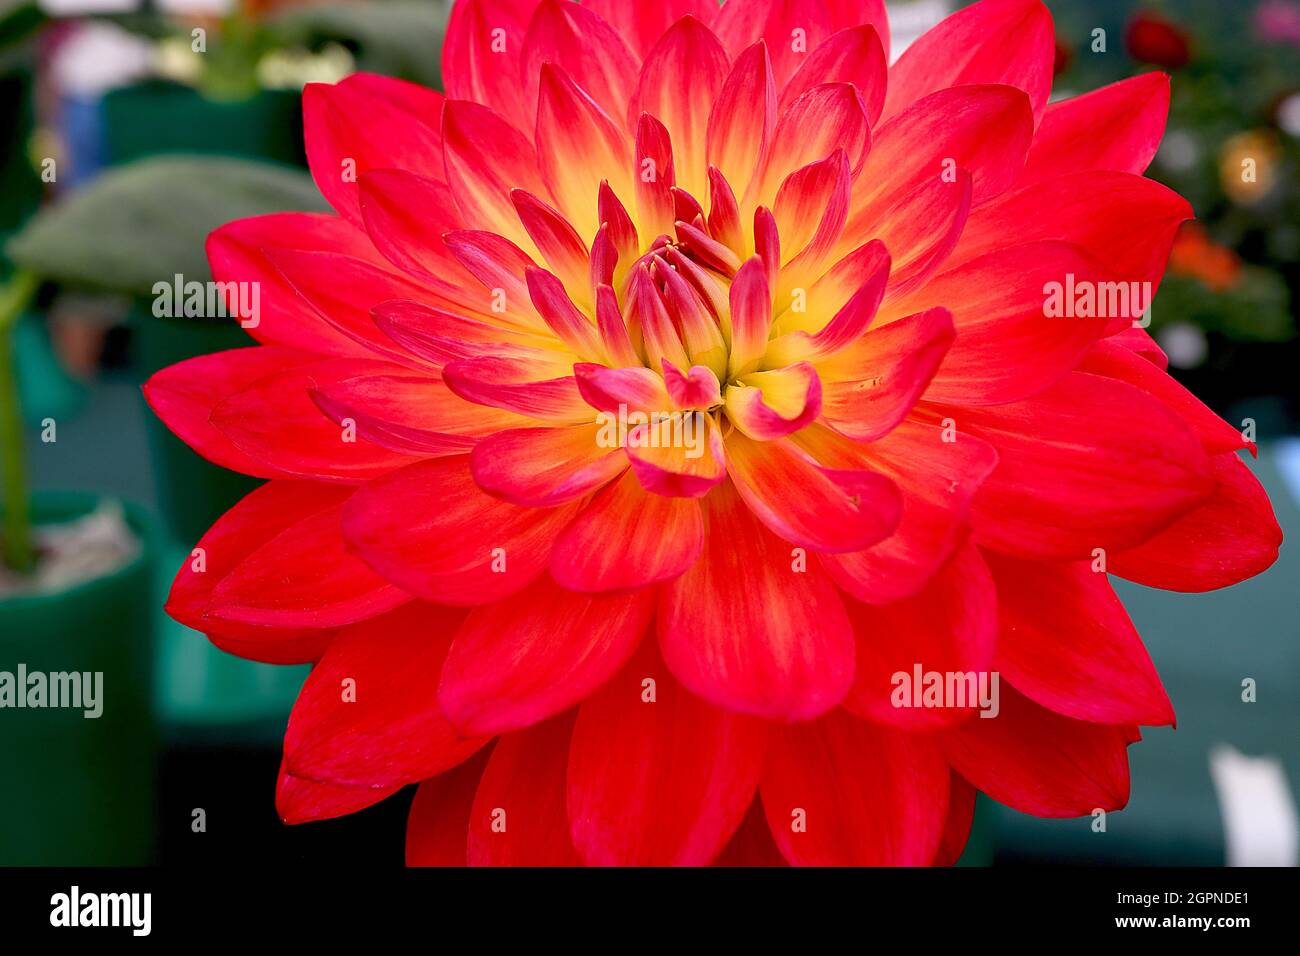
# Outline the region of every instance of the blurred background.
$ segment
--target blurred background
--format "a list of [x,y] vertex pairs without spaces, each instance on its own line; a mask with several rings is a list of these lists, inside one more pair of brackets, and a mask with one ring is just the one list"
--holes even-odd
[[[301,86],[367,69],[436,87],[448,0],[0,0],[0,448],[22,446],[24,455],[1,454],[0,539],[29,487],[42,566],[36,576],[15,574],[26,558],[8,539],[0,570],[0,670],[103,670],[111,707],[95,722],[74,711],[0,711],[0,865],[264,862],[401,863],[409,790],[350,818],[298,827],[280,825],[273,806],[281,733],[305,668],[264,666],[225,655],[160,611],[167,585],[205,529],[257,482],[210,467],[169,434],[146,409],[138,387],[153,371],[194,355],[251,343],[230,319],[155,316],[152,289],[158,280],[210,278],[202,250],[206,233],[228,220],[270,211],[325,208],[304,168],[300,103]],[[1173,73],[1173,102],[1165,143],[1148,173],[1190,198],[1199,219],[1182,230],[1152,312],[1152,332],[1171,357],[1171,372],[1230,422],[1255,429],[1261,452],[1253,467],[1268,489],[1288,540],[1300,535],[1300,355],[1296,329],[1300,267],[1300,0],[1047,0],[1057,25],[1056,99],[1155,68]],[[1264,575],[1223,593],[1173,595],[1116,582],[1179,711],[1179,728],[1154,730],[1130,754],[1134,785],[1130,807],[1103,820],[1039,821],[990,804],[980,806],[965,863],[1297,864],[1300,779],[1300,550],[1284,545],[1280,562]],[[962,3],[949,0],[890,2],[895,51]],[[204,810],[206,830],[193,827],[195,809]]]

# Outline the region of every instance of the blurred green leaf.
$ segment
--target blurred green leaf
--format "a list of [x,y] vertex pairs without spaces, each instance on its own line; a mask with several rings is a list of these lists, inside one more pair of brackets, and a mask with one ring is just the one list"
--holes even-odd
[[22,267],[53,281],[105,291],[147,295],[158,280],[169,280],[176,274],[203,282],[211,278],[203,245],[209,232],[230,220],[273,212],[297,210],[319,211],[326,208],[308,174],[262,163],[227,158],[168,156],[134,163],[109,172],[66,199],[38,213],[7,245],[6,254]]
[[45,16],[33,0],[0,0],[0,73],[5,73],[29,59],[30,51],[27,42],[45,21]]
[[286,45],[297,44],[313,47],[332,41],[343,43],[353,50],[358,69],[397,77],[441,89],[440,53],[451,4],[445,0],[386,0],[378,3],[358,4],[339,3],[291,9],[274,17],[269,23]]

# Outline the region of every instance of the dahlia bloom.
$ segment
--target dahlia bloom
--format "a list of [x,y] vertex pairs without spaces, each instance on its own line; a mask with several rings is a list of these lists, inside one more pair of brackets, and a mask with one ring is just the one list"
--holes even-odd
[[[406,842],[411,864],[947,864],[965,845],[976,790],[1026,813],[1064,818],[1123,807],[1130,792],[1126,753],[1142,726],[1172,724],[1173,708],[1108,575],[1184,592],[1221,588],[1264,570],[1281,538],[1267,498],[1238,453],[1251,446],[1166,374],[1164,355],[1131,315],[1084,306],[1057,317],[1044,305],[1049,287],[1158,282],[1188,203],[1142,175],[1162,135],[1169,81],[1151,73],[1049,106],[1054,26],[1038,0],[986,0],[948,18],[888,66],[889,34],[881,0],[659,0],[459,0],[443,50],[446,95],[369,74],[305,90],[306,137],[313,177],[337,214],[278,214],[229,223],[210,236],[208,254],[218,280],[262,283],[255,347],[195,358],[160,373],[145,386],[149,403],[178,435],[214,463],[269,480],[215,524],[176,577],[167,609],[226,650],[261,662],[315,662],[288,722],[277,807],[289,823],[348,814],[418,781]],[[919,672],[1000,677],[996,714],[971,699],[916,707],[896,695],[899,677]]]

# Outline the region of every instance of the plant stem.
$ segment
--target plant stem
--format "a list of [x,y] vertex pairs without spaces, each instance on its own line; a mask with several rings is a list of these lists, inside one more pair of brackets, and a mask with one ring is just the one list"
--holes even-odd
[[24,436],[16,383],[13,334],[19,318],[39,286],[38,277],[28,272],[18,270],[0,290],[0,490],[3,494],[0,505],[3,510],[3,529],[0,533],[0,560],[16,572],[27,573],[34,569],[36,556],[32,540],[23,446]]

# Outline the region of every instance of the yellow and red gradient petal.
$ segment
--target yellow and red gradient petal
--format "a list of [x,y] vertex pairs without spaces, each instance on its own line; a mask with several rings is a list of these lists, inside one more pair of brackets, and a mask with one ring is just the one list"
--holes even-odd
[[724,485],[703,501],[706,523],[705,549],[687,572],[662,586],[657,619],[660,647],[671,672],[693,693],[726,709],[782,720],[809,720],[841,703],[853,679],[854,641],[851,626],[836,588],[815,563],[765,528],[753,515],[733,489]]
[[891,479],[867,469],[833,469],[820,466],[809,455],[789,440],[758,442],[737,435],[728,442],[728,470],[735,488],[748,507],[770,530],[792,544],[827,553],[842,553],[863,550],[887,538],[897,527],[901,513],[901,495]]

